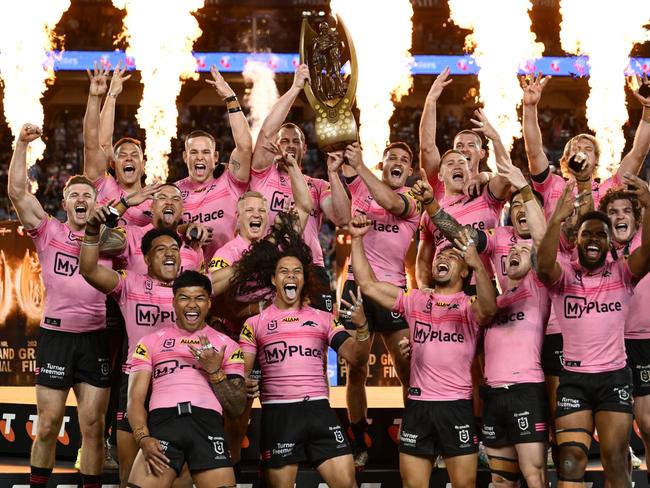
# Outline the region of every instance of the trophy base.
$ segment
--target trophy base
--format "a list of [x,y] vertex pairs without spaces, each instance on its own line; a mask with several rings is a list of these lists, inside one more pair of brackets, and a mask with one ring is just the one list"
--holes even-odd
[[331,107],[324,104],[317,103],[314,108],[316,112],[315,128],[318,147],[325,152],[330,152],[344,149],[350,144],[358,141],[358,131],[355,119],[349,108],[350,100],[346,97],[335,107]]

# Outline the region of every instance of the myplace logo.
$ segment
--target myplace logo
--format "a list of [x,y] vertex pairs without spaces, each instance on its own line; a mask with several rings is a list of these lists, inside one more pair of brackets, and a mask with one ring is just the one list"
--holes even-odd
[[74,275],[79,265],[79,261],[77,256],[71,255],[61,252],[57,252],[55,256],[54,270],[55,274],[66,276],[70,276]]
[[608,302],[588,301],[587,298],[577,296],[567,295],[564,299],[564,314],[567,319],[576,319],[581,318],[584,314],[597,313],[617,312],[622,310],[622,304],[618,301]]
[[140,326],[154,326],[161,322],[170,321],[175,321],[174,312],[162,310],[156,305],[150,304],[136,304],[136,324]]

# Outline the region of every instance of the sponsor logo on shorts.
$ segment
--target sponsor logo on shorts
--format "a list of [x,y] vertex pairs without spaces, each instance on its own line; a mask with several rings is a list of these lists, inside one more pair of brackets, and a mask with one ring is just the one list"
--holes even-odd
[[324,295],[325,297],[325,307],[329,313],[330,312],[331,312],[333,308],[333,305],[331,296],[328,294],[329,295]]
[[340,425],[335,425],[337,426],[329,426],[328,429],[334,433],[334,437],[336,441],[338,444],[342,444],[345,442],[345,438],[341,429]]
[[[276,447],[272,449],[272,455],[278,455],[282,457],[286,457],[291,455],[294,449],[295,443],[276,443]],[[264,456],[269,452],[267,451],[263,454],[263,458],[267,459],[271,459],[271,453],[268,454],[268,458]]]
[[39,374],[43,374],[48,375],[52,377],[56,377],[61,378],[65,376],[66,370],[65,366],[56,365],[48,362],[45,366],[40,366]]
[[103,359],[104,360],[100,359],[99,360],[101,363],[100,367],[100,371],[102,376],[109,376],[110,372],[110,365],[109,365],[107,360]]
[[407,446],[414,447],[417,445],[417,440],[419,436],[419,435],[414,433],[410,433],[402,429],[400,433],[400,441],[403,445]]
[[639,371],[639,374],[641,381],[645,383],[650,382],[650,371],[649,371],[646,369]]
[[213,449],[216,455],[214,459],[225,459],[225,446],[224,437],[219,437],[207,435],[208,439],[213,445]]
[[[527,431],[529,426],[528,420],[528,416],[522,416],[517,419],[517,423],[520,430],[525,431]],[[517,416],[517,414],[514,415]]]
[[581,318],[584,314],[617,312],[622,310],[622,305],[620,301],[610,302],[589,301],[584,297],[568,295],[564,297],[564,314],[566,318],[571,319]]
[[469,442],[469,430],[465,429],[463,429],[458,432],[460,442],[464,444]]
[[627,388],[627,386],[620,388],[615,388],[615,391],[617,391],[619,397],[622,401],[626,401],[630,399],[630,394]]
[[562,397],[563,398],[557,400],[557,408],[568,409],[568,410],[573,409],[577,409],[581,407],[580,401],[577,399]]

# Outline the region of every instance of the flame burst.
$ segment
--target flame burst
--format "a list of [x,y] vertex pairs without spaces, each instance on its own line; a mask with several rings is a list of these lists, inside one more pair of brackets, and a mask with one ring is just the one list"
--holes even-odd
[[192,46],[202,32],[193,13],[204,5],[204,0],[161,0],[155,3],[148,0],[113,0],[113,4],[118,8],[126,10],[123,34],[129,44],[126,54],[134,58],[144,86],[142,99],[137,114],[138,123],[146,132],[147,183],[151,183],[154,179],[166,180],[168,173],[167,159],[171,149],[171,139],[176,136],[178,111],[176,101],[182,86],[182,80],[190,78],[199,79],[196,70],[196,61],[192,53]]
[[256,141],[263,122],[278,99],[279,95],[275,80],[275,75],[273,71],[267,64],[256,61],[248,61],[245,66],[242,74],[246,82],[252,84],[245,98],[245,102],[250,110],[249,119],[253,141]]
[[[11,2],[10,6],[3,8],[0,18],[0,76],[3,82],[4,106],[4,116],[15,137],[19,133],[22,125],[28,122],[42,127],[44,122],[44,112],[40,101],[46,89],[47,84],[54,81],[54,72],[46,54],[54,48],[54,39],[53,30],[64,12],[70,7],[70,0],[35,0],[27,2]],[[27,156],[28,169],[43,156],[45,145],[41,139],[37,139],[29,145]],[[31,190],[36,192],[37,186],[33,181]]]
[[[533,3],[529,0],[449,0],[451,20],[461,28],[472,30],[465,42],[467,49],[471,51],[480,69],[478,76],[480,87],[479,98],[484,104],[486,114],[499,133],[506,149],[510,150],[515,138],[521,137],[521,125],[518,118],[517,108],[521,103],[523,95],[517,76],[519,69],[542,56],[544,45],[535,41],[535,35],[531,30],[531,20],[528,13]],[[490,166],[494,169],[493,151],[490,151]]]
[[389,122],[395,108],[393,100],[398,103],[403,96],[407,94],[412,86],[412,78],[410,73],[412,37],[412,22],[413,10],[410,0],[331,0],[330,5],[332,14],[341,16],[352,36],[358,59],[359,79],[355,102],[360,112],[360,123],[359,134],[366,165],[373,167],[381,161],[383,151],[390,140],[390,129]]
[[590,92],[587,102],[586,116],[589,128],[594,131],[601,151],[598,175],[602,181],[612,174],[620,161],[625,142],[622,126],[628,119],[625,95],[625,71],[629,64],[629,54],[635,43],[649,39],[648,32],[643,26],[650,17],[650,3],[646,0],[620,0],[616,2],[591,2],[587,3],[582,0],[562,0],[560,7],[562,17],[560,37],[562,48],[568,52],[589,56],[590,75],[588,80]]

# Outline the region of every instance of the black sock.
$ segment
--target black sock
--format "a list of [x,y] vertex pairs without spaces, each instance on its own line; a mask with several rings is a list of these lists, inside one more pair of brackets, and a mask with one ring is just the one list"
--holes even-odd
[[52,472],[52,468],[45,468],[30,466],[30,479],[29,477],[30,488],[45,488],[47,485],[50,476]]
[[101,475],[89,475],[81,473],[82,483],[83,488],[101,488]]
[[365,418],[362,418],[359,422],[350,424],[351,430],[354,438],[354,442],[358,450],[367,450],[367,446],[365,440],[365,435],[367,431],[368,424]]

